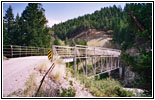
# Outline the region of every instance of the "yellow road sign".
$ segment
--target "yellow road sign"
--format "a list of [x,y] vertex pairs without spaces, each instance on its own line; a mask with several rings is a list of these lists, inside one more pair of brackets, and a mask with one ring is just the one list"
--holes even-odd
[[51,60],[52,60],[53,56],[52,50],[50,48],[48,51],[48,59]]

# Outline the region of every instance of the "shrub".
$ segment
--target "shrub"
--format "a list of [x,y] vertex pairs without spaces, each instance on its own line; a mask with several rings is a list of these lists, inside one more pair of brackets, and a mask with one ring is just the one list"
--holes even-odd
[[90,88],[90,92],[95,96],[100,97],[127,97],[136,96],[132,93],[134,92],[123,90],[123,88],[119,83],[119,82],[113,79],[109,78],[100,80],[95,78],[89,78],[88,80],[88,78],[84,76],[80,76],[79,74],[78,78],[81,82],[82,83],[83,83],[86,88]]
[[73,86],[73,81],[71,80],[69,80],[70,85]]
[[68,89],[62,89],[62,93],[60,93],[60,97],[75,97],[76,93],[75,89],[71,88],[70,86]]
[[132,93],[134,92],[124,90],[121,88],[116,87],[114,90],[114,91],[116,95],[116,96],[123,97],[129,97],[136,96]]
[[56,38],[55,37],[54,44],[54,45],[58,45],[63,46],[65,45],[64,41],[60,40],[62,39]]

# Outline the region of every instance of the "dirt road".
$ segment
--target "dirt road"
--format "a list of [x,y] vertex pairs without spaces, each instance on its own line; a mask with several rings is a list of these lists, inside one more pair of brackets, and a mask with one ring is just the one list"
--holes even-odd
[[25,87],[25,83],[30,74],[34,71],[34,67],[35,67],[43,63],[43,62],[48,60],[47,56],[33,56],[29,57],[24,57],[16,58],[12,58],[8,60],[3,60],[3,79],[2,77],[3,83],[3,96],[7,96],[11,93],[15,91],[20,88],[24,89],[23,88]]

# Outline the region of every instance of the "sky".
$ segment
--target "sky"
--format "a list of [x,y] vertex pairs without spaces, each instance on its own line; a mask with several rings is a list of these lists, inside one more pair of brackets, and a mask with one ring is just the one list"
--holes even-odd
[[[122,10],[124,8],[125,4],[126,3],[121,3],[117,2],[113,3],[103,3],[105,2],[96,3],[92,2],[94,3],[42,3],[43,7],[45,10],[45,15],[48,21],[47,25],[51,27],[55,24],[57,24],[63,22],[64,22],[70,19],[77,18],[78,16],[82,16],[86,14],[92,14],[94,11],[99,10],[102,8],[112,6],[115,4],[117,6],[121,6]],[[26,3],[3,3],[3,16],[4,16],[7,9],[8,9],[8,8],[10,4],[13,10],[14,16],[16,16],[18,12],[20,16],[21,14],[25,9],[28,4]]]

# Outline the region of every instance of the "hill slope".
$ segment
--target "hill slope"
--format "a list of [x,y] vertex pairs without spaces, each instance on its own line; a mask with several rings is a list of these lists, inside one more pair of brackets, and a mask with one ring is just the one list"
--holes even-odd
[[80,33],[84,31],[87,31],[89,29],[97,29],[101,30],[105,29],[108,30],[112,29],[113,31],[113,29],[118,27],[123,16],[123,12],[121,8],[117,8],[115,5],[112,7],[101,8],[101,10],[100,11],[96,11],[92,14],[89,14],[75,18],[59,24],[55,24],[52,28],[52,31],[53,29],[55,35],[62,40],[65,40],[65,38],[72,38]]
[[114,43],[113,45],[111,41],[112,39],[112,32],[114,31],[110,30],[109,31],[103,30],[89,29],[89,30],[82,32],[74,37],[69,39],[70,43],[72,40],[76,40],[75,41],[79,39],[81,39],[87,41],[87,45],[90,46],[99,46],[109,48],[115,48]]

